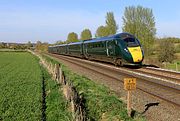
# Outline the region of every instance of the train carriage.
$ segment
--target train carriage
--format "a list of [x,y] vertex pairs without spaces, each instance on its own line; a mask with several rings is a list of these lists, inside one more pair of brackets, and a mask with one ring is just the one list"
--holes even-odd
[[83,57],[83,46],[82,48],[83,44],[82,46],[83,42],[73,42],[75,43],[70,43],[66,46],[68,46],[68,54],[72,56],[81,57]]
[[[113,48],[109,50],[112,50],[108,52],[107,49],[108,45],[107,45],[109,40],[107,38],[101,39],[103,38],[99,39],[98,39],[86,41],[84,43],[84,50],[85,54],[84,52],[85,57],[92,60],[96,60],[107,61],[111,62],[111,57],[115,54],[113,53],[112,52]],[[110,42],[109,43],[110,45]]]
[[66,55],[68,52],[67,44],[61,44],[63,45],[59,45],[58,48],[58,53],[61,54]]
[[[79,57],[84,58],[91,60],[96,60],[114,63],[115,65],[132,64],[137,65],[141,65],[144,58],[144,54],[139,41],[137,38],[132,35],[128,33],[122,33],[114,35],[111,36],[93,39],[89,40],[85,40],[80,42],[71,43],[63,45],[59,45],[60,49],[57,50],[57,47],[58,46],[50,47],[49,52],[52,53],[57,53],[58,50],[59,55],[60,54],[64,53],[66,55]],[[66,48],[64,49],[60,50],[62,49],[60,48]]]
[[56,46],[49,46],[48,48],[48,52],[56,54],[60,54],[58,52],[58,47]]

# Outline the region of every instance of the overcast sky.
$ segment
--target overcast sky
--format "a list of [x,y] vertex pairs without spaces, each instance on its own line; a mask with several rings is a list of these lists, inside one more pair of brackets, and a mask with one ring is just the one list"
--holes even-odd
[[86,28],[89,28],[94,36],[96,29],[101,25],[105,25],[105,17],[107,12],[111,11],[114,13],[115,19],[119,27],[118,32],[122,32],[122,15],[123,17],[125,7],[135,5],[133,6],[142,5],[140,6],[151,8],[155,17],[157,32],[156,37],[167,37],[171,36],[180,38],[180,0],[0,0],[0,41],[7,42],[20,42],[25,43],[29,41],[35,42],[39,40],[43,42],[53,43],[59,40],[66,40],[68,33],[72,32],[76,32],[80,36],[81,31]]

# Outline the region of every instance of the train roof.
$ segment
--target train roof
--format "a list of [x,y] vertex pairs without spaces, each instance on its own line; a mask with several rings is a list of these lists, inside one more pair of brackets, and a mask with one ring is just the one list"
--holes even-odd
[[60,44],[60,45],[48,46],[51,47],[55,47],[66,46],[68,44]]
[[84,43],[88,43],[95,42],[105,41],[115,39],[123,39],[129,37],[135,38],[134,37],[132,34],[124,32],[125,33],[121,33],[110,36],[97,38],[89,40],[85,40]]
[[72,45],[81,44],[84,42],[82,41],[78,42],[74,42],[67,44],[63,44],[51,46],[48,47],[60,47],[68,45]]
[[72,45],[81,44],[84,42],[82,41],[77,42],[70,43],[67,45]]
[[109,36],[97,38],[86,40],[81,41],[77,42],[73,42],[68,44],[64,44],[52,46],[48,46],[51,47],[57,47],[69,45],[73,45],[85,43],[97,42],[106,41],[114,39],[122,39],[122,40],[128,37],[130,37],[134,38],[134,35],[131,34],[126,32],[122,32],[124,33],[121,33]]

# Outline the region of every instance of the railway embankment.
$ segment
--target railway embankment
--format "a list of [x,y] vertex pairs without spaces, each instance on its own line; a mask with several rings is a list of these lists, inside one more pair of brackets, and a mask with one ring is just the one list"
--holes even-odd
[[[123,79],[126,77],[132,76],[137,78],[137,90],[132,92],[133,93],[132,100],[133,100],[132,105],[134,109],[135,109],[142,114],[146,117],[148,121],[161,120],[166,120],[177,121],[179,118],[179,100],[179,90],[164,85],[164,80],[161,80],[163,79],[165,75],[167,75],[166,72],[161,71],[159,76],[156,70],[156,75],[153,75],[150,72],[148,75],[155,76],[152,80],[149,78],[144,78],[145,75],[148,77],[144,72],[145,71],[141,72],[138,71],[138,73],[144,73],[142,74],[142,78],[139,74],[136,74],[137,69],[131,69],[131,70],[124,68],[119,67],[115,67],[111,65],[86,60],[82,59],[76,58],[60,55],[52,54],[48,55],[54,58],[58,61],[62,62],[67,66],[74,72],[78,73],[80,75],[84,75],[92,80],[94,80],[96,84],[102,84],[108,87],[111,91],[111,92],[115,92],[116,95],[126,103],[126,99],[127,93],[124,89]],[[168,71],[168,75],[165,80],[168,80],[169,84],[178,83],[173,79],[172,81],[169,73]],[[154,80],[157,75],[161,79],[156,78],[156,82],[161,82],[163,83],[154,83]],[[146,106],[148,106],[152,104],[159,104],[156,106],[151,106],[147,108]],[[132,74],[133,71],[133,76]]]
[[[71,106],[71,110],[73,111],[74,109],[73,116],[74,117],[78,117],[77,114],[82,114],[83,119],[88,120],[133,120],[137,121],[141,120],[141,121],[146,119],[140,114],[134,111],[136,113],[130,117],[128,116],[126,108],[126,104],[121,101],[115,94],[106,87],[102,85],[96,83],[87,78],[88,77],[78,75],[72,72],[66,67],[57,61],[50,57],[44,55],[43,58],[44,58],[50,63],[56,65],[60,64],[61,66],[60,65],[61,68],[59,72],[63,74],[60,77],[60,82],[64,85],[62,89],[66,98],[69,102]],[[56,77],[57,79],[57,76],[53,76]],[[57,71],[54,72],[57,73]]]

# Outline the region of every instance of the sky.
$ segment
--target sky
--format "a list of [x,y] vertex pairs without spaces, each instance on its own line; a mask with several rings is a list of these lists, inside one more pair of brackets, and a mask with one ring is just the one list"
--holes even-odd
[[28,41],[35,42],[40,41],[44,42],[53,43],[60,40],[66,40],[69,33],[72,32],[78,33],[79,38],[82,31],[87,28],[91,30],[93,38],[97,29],[101,25],[105,25],[106,13],[109,12],[113,12],[116,21],[119,26],[118,32],[122,32],[122,23],[123,25],[122,17],[124,13],[125,7],[132,6],[141,6],[152,9],[155,19],[156,24],[155,26],[157,30],[156,37],[180,37],[180,0],[118,0],[0,0],[0,42],[8,42],[27,43]]

